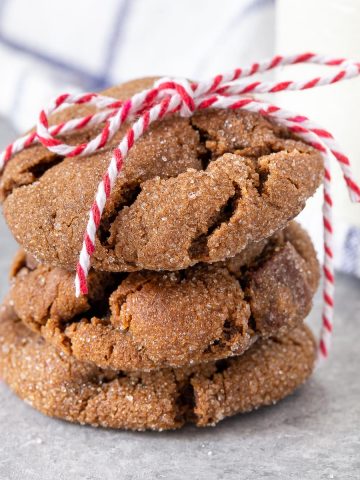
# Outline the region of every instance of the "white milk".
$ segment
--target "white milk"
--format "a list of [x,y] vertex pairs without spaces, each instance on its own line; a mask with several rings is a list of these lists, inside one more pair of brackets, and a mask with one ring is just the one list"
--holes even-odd
[[[321,54],[327,54],[337,57],[345,57],[360,61],[360,0],[277,0],[276,24],[276,53],[282,54],[299,53],[309,51]],[[272,98],[276,104],[277,99],[279,104],[294,111],[308,116],[333,134],[343,150],[350,158],[356,180],[360,183],[360,77],[334,85],[301,92],[285,92],[279,97]],[[336,164],[332,170],[335,182],[333,189],[336,223],[344,222],[360,226],[360,205],[351,204],[346,191],[345,184],[340,175]],[[335,72],[336,67],[322,67],[307,65],[302,65],[287,68],[279,73],[279,78],[284,79],[312,78],[320,73],[330,73],[330,68]],[[319,223],[309,208],[306,213],[306,223]],[[320,195],[313,205],[320,203]]]

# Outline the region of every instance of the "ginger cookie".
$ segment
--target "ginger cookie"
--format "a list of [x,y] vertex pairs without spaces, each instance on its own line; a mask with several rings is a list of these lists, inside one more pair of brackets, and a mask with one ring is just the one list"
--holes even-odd
[[81,362],[57,350],[38,335],[26,328],[7,304],[0,309],[0,375],[15,393],[27,403],[47,415],[79,423],[105,427],[138,430],[151,429],[155,430],[176,429],[188,422],[201,426],[214,425],[224,418],[242,412],[247,412],[265,405],[270,405],[289,395],[309,377],[313,369],[316,349],[312,333],[304,326],[298,327],[290,332],[257,342],[242,356],[189,368],[155,370],[151,372],[129,373],[100,369],[92,364]]
[[[153,125],[131,150],[106,207],[98,233],[92,266],[96,269],[108,271],[177,270],[186,268],[200,262],[210,263],[232,257],[243,250],[250,243],[261,241],[283,227],[303,209],[307,198],[315,192],[323,177],[323,163],[320,153],[259,114],[242,111],[209,111],[197,112],[192,118],[182,118],[175,115]],[[96,189],[111,158],[111,151],[129,127],[125,124],[107,147],[85,158],[63,158],[50,152],[41,146],[34,146],[16,155],[7,165],[1,178],[0,193],[7,222],[11,230],[24,249],[38,260],[51,265],[74,269],[81,247],[89,210],[95,196]],[[152,85],[154,78],[130,82],[108,90],[103,94],[122,99]],[[53,117],[54,124],[93,112],[90,107],[79,106],[66,109]],[[63,137],[67,143],[84,143],[98,133],[98,128]]]
[[267,337],[300,324],[310,311],[319,276],[319,267],[311,241],[305,231],[295,223],[291,223],[284,231],[276,233],[269,239],[245,249],[243,253],[227,262],[212,265],[200,264],[178,272],[153,272],[147,271],[119,274],[92,271],[89,277],[89,295],[76,299],[73,286],[74,274],[61,268],[38,264],[21,253],[15,260],[12,273],[14,277],[10,296],[11,304],[19,318],[32,330],[40,333],[49,342],[81,361],[91,361],[100,367],[127,371],[150,370],[168,367],[181,367],[240,355],[260,337]]

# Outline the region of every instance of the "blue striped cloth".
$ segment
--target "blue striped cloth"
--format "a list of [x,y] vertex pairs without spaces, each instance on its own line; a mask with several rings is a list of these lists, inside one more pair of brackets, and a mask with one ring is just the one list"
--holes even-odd
[[166,0],[64,0],[58,2],[43,0],[0,0],[0,61],[2,72],[0,95],[0,114],[11,119],[15,127],[21,131],[32,126],[40,108],[59,92],[68,91],[95,91],[131,78],[154,75],[186,76],[190,78],[205,78],[273,53],[274,47],[274,2],[270,0],[227,0],[221,4],[218,0],[174,0],[171,4]]

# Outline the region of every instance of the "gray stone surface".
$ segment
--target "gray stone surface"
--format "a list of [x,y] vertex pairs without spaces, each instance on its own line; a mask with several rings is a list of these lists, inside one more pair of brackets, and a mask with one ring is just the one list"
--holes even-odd
[[[339,274],[338,280],[336,324],[334,346],[330,361],[315,373],[312,379],[292,396],[274,406],[226,420],[214,428],[200,429],[189,427],[177,432],[157,433],[137,433],[109,431],[72,425],[45,417],[20,401],[0,381],[0,480],[42,480],[85,479],[89,480],[126,479],[186,479],[190,477],[201,480],[230,479],[360,479],[360,378],[359,374],[360,304],[360,281]],[[7,270],[16,245],[0,219],[0,293],[1,299],[8,288]],[[320,307],[320,295],[318,295],[309,322],[317,329]]]

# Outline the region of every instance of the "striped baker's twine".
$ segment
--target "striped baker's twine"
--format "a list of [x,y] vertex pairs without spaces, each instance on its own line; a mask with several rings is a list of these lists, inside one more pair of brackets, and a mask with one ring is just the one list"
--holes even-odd
[[[276,56],[271,59],[250,65],[199,83],[180,79],[163,78],[155,82],[153,88],[147,89],[124,101],[92,93],[76,95],[65,94],[58,97],[45,109],[40,112],[36,131],[20,138],[6,148],[0,156],[0,172],[12,156],[36,143],[40,143],[52,152],[62,156],[87,156],[105,146],[125,122],[134,121],[114,151],[109,165],[97,189],[95,199],[91,208],[77,267],[75,284],[77,296],[87,293],[87,278],[90,267],[90,260],[95,248],[96,234],[106,202],[110,195],[128,153],[138,138],[142,136],[152,123],[176,112],[183,116],[191,116],[195,111],[211,108],[236,110],[243,109],[269,117],[287,128],[322,153],[325,165],[323,214],[324,226],[324,302],[322,318],[322,330],[319,343],[319,361],[328,357],[333,326],[334,301],[333,232],[330,164],[334,158],[340,164],[352,202],[360,202],[360,189],[353,177],[348,157],[340,149],[331,134],[304,116],[296,114],[259,99],[246,97],[247,94],[275,93],[280,91],[303,90],[334,83],[360,75],[360,64],[345,59],[305,53],[291,56]],[[251,76],[265,72],[276,67],[300,63],[311,63],[338,67],[337,73],[301,81],[264,82],[249,80]],[[49,116],[61,107],[82,104],[96,106],[96,113],[52,126],[48,122]],[[87,143],[76,145],[68,145],[60,141],[57,136],[105,123],[101,133]]]

